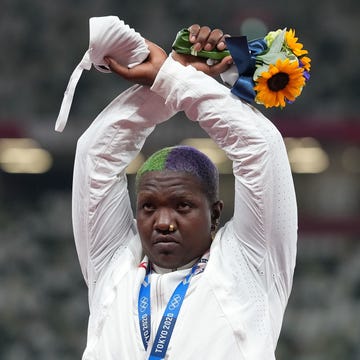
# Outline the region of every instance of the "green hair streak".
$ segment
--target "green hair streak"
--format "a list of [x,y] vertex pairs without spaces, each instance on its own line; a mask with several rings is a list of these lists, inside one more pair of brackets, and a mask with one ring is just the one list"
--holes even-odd
[[138,189],[141,177],[146,173],[150,171],[162,171],[166,168],[165,167],[166,160],[173,147],[168,147],[160,150],[155,153],[148,158],[139,169],[137,172],[136,177],[136,189]]

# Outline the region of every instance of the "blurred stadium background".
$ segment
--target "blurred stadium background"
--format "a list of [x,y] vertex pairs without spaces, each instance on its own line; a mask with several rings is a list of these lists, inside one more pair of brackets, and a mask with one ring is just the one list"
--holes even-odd
[[[77,261],[71,227],[70,205],[73,157],[77,138],[107,103],[130,84],[112,75],[100,73],[93,69],[84,72],[77,89],[67,128],[60,134],[54,132],[54,125],[69,76],[82,57],[88,46],[88,19],[93,16],[117,15],[147,37],[169,49],[177,31],[195,22],[222,28],[228,33],[248,35],[250,39],[262,36],[268,31],[284,27],[294,28],[312,59],[312,78],[299,99],[286,109],[264,111],[277,125],[285,138],[293,171],[299,206],[299,231],[298,258],[293,289],[277,350],[278,360],[360,360],[360,119],[359,115],[360,75],[358,64],[360,57],[359,23],[360,3],[356,0],[284,1],[201,0],[161,1],[66,0],[58,1],[28,0],[2,0],[0,18],[0,285],[0,360],[62,360],[79,359],[85,344],[88,311],[86,290]],[[227,205],[223,221],[227,220],[232,210],[232,177],[229,173],[229,165],[214,146],[205,139],[205,134],[180,114],[168,123],[161,125],[149,138],[142,154],[144,158],[157,148],[186,141],[193,143],[214,156],[222,172],[222,197]],[[130,184],[134,177],[129,169]],[[182,131],[172,131],[176,125]]]

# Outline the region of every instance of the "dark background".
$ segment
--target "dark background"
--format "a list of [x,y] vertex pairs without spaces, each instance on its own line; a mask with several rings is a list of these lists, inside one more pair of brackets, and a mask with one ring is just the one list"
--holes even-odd
[[[235,35],[245,31],[250,38],[265,35],[263,31],[286,27],[294,29],[312,58],[311,79],[298,101],[282,110],[263,110],[278,126],[284,137],[316,139],[328,160],[328,167],[317,174],[293,172],[299,207],[299,230],[298,259],[293,288],[277,351],[278,360],[305,360],[360,359],[360,204],[360,120],[359,116],[360,74],[358,67],[360,52],[359,28],[360,4],[357,0],[279,1],[159,1],[64,0],[58,1],[28,0],[2,0],[0,16],[0,320],[0,358],[4,360],[80,359],[85,344],[88,313],[87,294],[78,263],[72,233],[70,207],[73,157],[77,138],[105,105],[130,84],[111,74],[102,74],[93,69],[84,73],[78,85],[68,125],[62,134],[54,133],[54,125],[69,76],[82,57],[88,46],[88,19],[93,16],[117,15],[143,35],[169,50],[177,30],[195,23],[205,24]],[[52,165],[47,172],[40,174],[9,173],[4,166],[2,139],[24,137],[32,139],[52,157]],[[144,149],[144,156],[161,147],[178,143],[188,137],[205,137],[204,133],[180,115],[160,126],[149,138]],[[227,206],[223,221],[232,216],[232,175],[222,175],[222,196]],[[249,19],[256,19],[258,26],[245,26]],[[134,176],[128,175],[131,184]]]

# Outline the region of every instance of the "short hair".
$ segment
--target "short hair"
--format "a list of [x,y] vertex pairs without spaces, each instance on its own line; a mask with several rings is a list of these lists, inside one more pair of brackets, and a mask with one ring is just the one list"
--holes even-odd
[[175,171],[188,173],[199,179],[205,194],[210,202],[211,203],[218,201],[219,177],[218,170],[214,163],[203,153],[192,146],[178,145],[179,146],[167,147],[156,152],[145,161],[136,174],[136,192],[138,192],[141,179],[143,175],[151,171]]

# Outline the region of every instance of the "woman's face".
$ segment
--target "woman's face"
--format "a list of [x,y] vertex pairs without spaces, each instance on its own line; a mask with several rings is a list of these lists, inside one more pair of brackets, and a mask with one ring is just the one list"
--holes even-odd
[[[176,269],[203,255],[209,249],[211,242],[211,227],[214,217],[219,217],[220,212],[213,209],[219,207],[219,202],[210,205],[199,180],[193,175],[181,172],[169,171],[153,171],[143,175],[138,189],[137,204],[137,224],[143,248],[150,261],[163,268]],[[174,231],[169,230],[170,225],[174,226]]]

